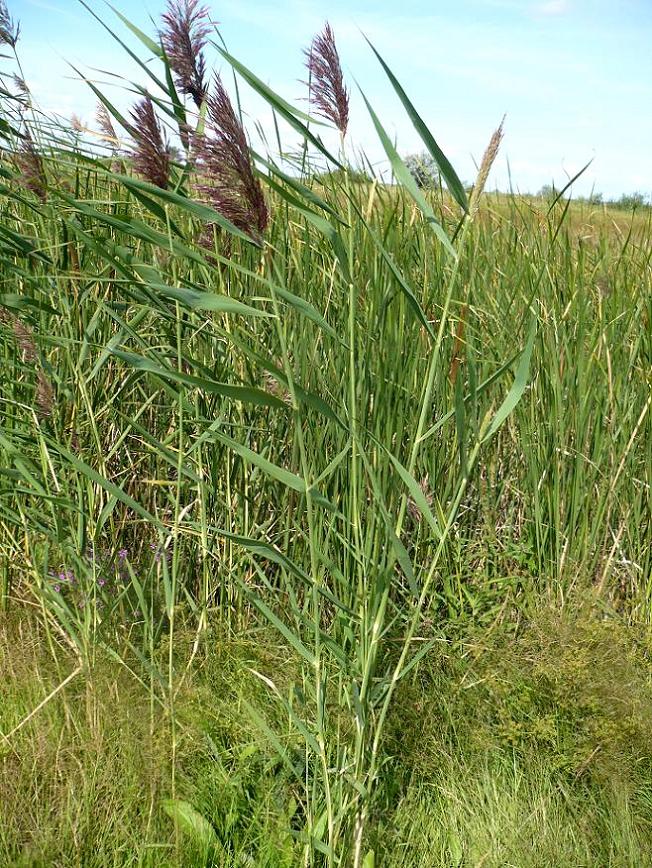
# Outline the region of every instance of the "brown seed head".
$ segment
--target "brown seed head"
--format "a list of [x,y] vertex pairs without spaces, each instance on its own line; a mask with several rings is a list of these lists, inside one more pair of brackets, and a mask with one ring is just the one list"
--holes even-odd
[[23,138],[20,147],[15,156],[15,162],[20,175],[19,181],[26,188],[36,195],[44,203],[46,198],[47,181],[44,168],[43,161],[28,130]]
[[43,418],[51,415],[55,401],[55,395],[54,390],[50,381],[42,369],[39,369],[37,376],[37,383],[35,405],[38,415]]
[[23,355],[23,361],[26,363],[35,363],[38,358],[38,352],[34,341],[32,329],[21,321],[16,315],[9,311],[0,308],[0,322],[11,327],[19,347]]
[[496,158],[503,136],[503,126],[505,118],[504,117],[497,129],[493,134],[483,156],[471,197],[469,205],[469,210],[470,216],[474,216],[478,209],[480,197],[484,191],[491,168]]
[[349,119],[349,95],[345,85],[338,52],[336,46],[333,31],[327,22],[322,33],[314,37],[309,49],[305,50],[306,64],[310,76],[309,87],[309,99],[316,113],[332,122],[344,137],[346,133]]
[[197,186],[199,192],[212,206],[241,230],[256,238],[262,237],[268,222],[268,213],[261,185],[254,172],[245,130],[235,112],[220,77],[216,74],[212,93],[208,97],[208,113],[205,134],[195,138],[195,152],[200,180]]
[[13,21],[9,13],[5,0],[0,0],[0,44],[4,44],[8,45],[13,49],[15,49],[20,33],[20,24]]
[[168,184],[170,167],[170,152],[168,143],[163,134],[150,97],[146,96],[135,105],[131,113],[137,136],[131,149],[131,154],[135,170],[151,183],[166,190]]
[[117,145],[119,140],[107,109],[105,105],[101,102],[97,104],[96,116],[96,120],[103,136],[110,144]]
[[161,43],[175,74],[177,86],[182,93],[191,97],[198,109],[206,96],[207,86],[205,81],[206,65],[203,51],[211,29],[208,7],[199,4],[199,0],[168,0],[167,9],[162,18],[163,28],[160,34]]

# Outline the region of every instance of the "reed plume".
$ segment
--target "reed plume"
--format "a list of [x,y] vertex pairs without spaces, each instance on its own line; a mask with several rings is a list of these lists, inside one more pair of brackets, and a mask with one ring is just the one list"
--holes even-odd
[[200,108],[207,92],[206,77],[206,64],[203,51],[211,29],[208,8],[199,4],[199,0],[168,0],[167,10],[162,17],[164,27],[160,34],[161,43],[175,74],[176,85],[183,94],[191,97],[197,107]]
[[472,218],[477,212],[479,205],[479,201],[484,191],[491,168],[496,158],[503,136],[503,126],[505,117],[493,134],[483,156],[471,197],[469,205],[469,213]]
[[28,130],[23,137],[21,144],[14,157],[16,165],[20,174],[19,182],[38,197],[42,202],[46,201],[47,180],[42,159]]
[[136,133],[131,153],[135,170],[151,183],[163,189],[167,188],[170,170],[170,151],[168,142],[165,138],[155,112],[151,98],[147,96],[138,101],[132,110],[131,115]]
[[0,0],[0,44],[4,44],[8,45],[13,49],[15,49],[20,33],[20,24],[13,21],[8,10],[5,0]]
[[346,135],[349,119],[349,95],[345,85],[338,52],[336,46],[333,31],[327,21],[322,32],[313,38],[310,48],[305,50],[307,68],[309,72],[309,99],[316,113],[333,123],[342,135]]
[[13,313],[4,309],[0,309],[0,322],[11,328],[17,343],[22,353],[23,362],[27,364],[34,364],[38,359],[38,353],[31,327],[25,324]]
[[97,107],[96,114],[96,120],[103,136],[107,141],[113,145],[117,145],[119,141],[108,111],[105,105],[100,102]]
[[245,131],[219,76],[216,73],[213,93],[208,95],[206,133],[196,137],[195,144],[199,177],[198,192],[219,212],[241,230],[258,240],[263,234],[268,222],[268,213],[261,185],[255,175]]
[[53,410],[55,402],[55,393],[52,385],[49,379],[43,370],[39,369],[37,373],[37,382],[35,400],[35,408],[38,415],[42,418],[50,416]]

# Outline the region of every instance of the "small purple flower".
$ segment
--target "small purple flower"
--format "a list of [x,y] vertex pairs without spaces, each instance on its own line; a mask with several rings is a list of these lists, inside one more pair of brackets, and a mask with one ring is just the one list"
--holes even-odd
[[118,557],[120,561],[124,561],[128,556],[128,550],[125,548],[121,548],[118,552]]
[[61,587],[59,584],[55,584],[54,586],[54,590],[57,594],[58,593],[61,591]]
[[99,580],[98,578],[97,584],[101,587],[102,587],[106,584],[106,580],[104,578],[100,578]]

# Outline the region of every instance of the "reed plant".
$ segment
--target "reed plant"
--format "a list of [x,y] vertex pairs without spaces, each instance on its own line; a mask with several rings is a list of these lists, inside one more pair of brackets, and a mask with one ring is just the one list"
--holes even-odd
[[[0,548],[3,607],[30,605],[38,611],[50,647],[67,647],[73,661],[64,678],[78,678],[107,655],[135,682],[166,721],[170,759],[168,810],[180,835],[189,826],[212,837],[179,795],[176,760],[185,736],[177,707],[216,625],[236,633],[271,626],[290,657],[291,681],[272,667],[249,667],[277,704],[272,716],[247,703],[250,719],[278,756],[296,802],[290,832],[303,864],[372,866],[380,857],[371,834],[382,776],[391,759],[386,735],[404,684],[415,677],[450,628],[522,618],[542,595],[563,601],[578,588],[647,623],[650,609],[650,302],[649,225],[637,214],[586,234],[562,199],[540,212],[519,199],[484,192],[502,138],[502,126],[493,134],[470,196],[390,67],[371,45],[389,84],[442,175],[445,192],[419,189],[372,105],[362,96],[393,175],[361,183],[347,155],[349,96],[332,29],[327,25],[306,50],[311,115],[287,102],[225,49],[205,8],[189,0],[170,4],[154,39],[117,14],[147,55],[142,58],[106,25],[152,83],[126,115],[94,84],[100,129],[95,137],[77,130],[74,143],[42,113],[26,111],[10,88],[3,97],[0,250],[4,276],[0,305],[0,350],[3,356],[0,446]],[[252,148],[238,107],[205,60],[211,48],[267,104],[277,128],[299,139],[299,148]],[[15,48],[19,32],[1,5],[0,36]],[[327,129],[339,132],[341,147],[333,154]]]

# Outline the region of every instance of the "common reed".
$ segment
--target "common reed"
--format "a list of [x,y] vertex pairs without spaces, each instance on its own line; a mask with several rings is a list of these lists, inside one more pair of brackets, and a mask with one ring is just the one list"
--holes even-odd
[[131,150],[131,154],[135,170],[150,182],[163,189],[167,188],[169,180],[170,166],[170,148],[156,115],[151,97],[147,96],[135,104],[131,112],[136,134]]
[[270,218],[261,185],[255,174],[245,130],[234,109],[220,77],[216,73],[212,93],[207,97],[208,113],[205,133],[195,137],[198,177],[197,190],[202,197],[239,229],[259,240],[264,233]]
[[484,191],[488,177],[499,150],[503,135],[503,127],[505,118],[504,116],[499,126],[494,132],[484,153],[470,200],[469,207],[469,213],[472,218],[477,212],[481,196]]
[[5,0],[0,0],[0,44],[4,44],[8,45],[13,49],[15,49],[20,33],[20,24],[14,21],[10,14],[7,6]]
[[160,33],[160,39],[176,78],[176,85],[183,94],[191,97],[197,108],[200,108],[207,92],[206,75],[206,64],[204,51],[211,28],[208,7],[199,4],[199,0],[169,0],[167,8],[162,17],[163,27]]
[[305,50],[306,64],[309,74],[309,99],[316,113],[334,124],[342,136],[346,136],[349,120],[349,94],[345,85],[339,57],[332,29],[327,21],[322,32],[313,38],[310,48]]
[[47,180],[43,160],[28,130],[24,135],[14,157],[16,166],[20,174],[20,183],[29,190],[44,203],[47,197]]

